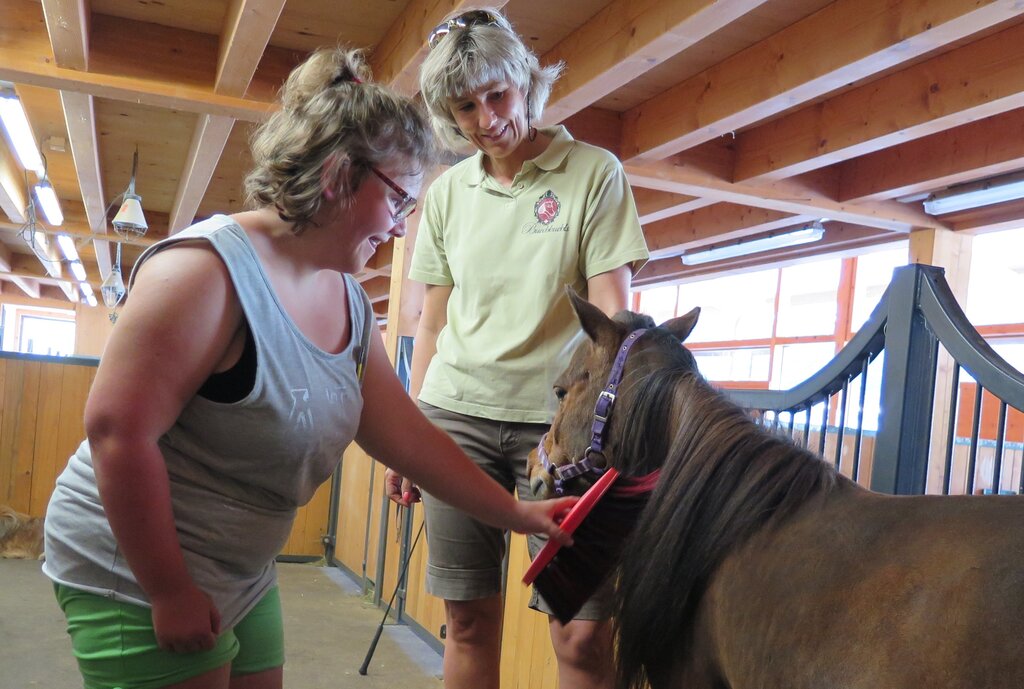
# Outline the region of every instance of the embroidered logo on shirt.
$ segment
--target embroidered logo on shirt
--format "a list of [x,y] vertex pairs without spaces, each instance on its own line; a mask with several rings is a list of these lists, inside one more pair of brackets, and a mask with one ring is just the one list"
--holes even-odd
[[309,393],[308,389],[302,388],[290,390],[293,401],[292,407],[288,419],[293,421],[296,428],[303,429],[312,429],[313,425],[312,412],[309,403]]
[[543,225],[550,225],[557,217],[561,208],[561,204],[556,195],[550,189],[543,194],[535,204],[534,211],[538,222]]

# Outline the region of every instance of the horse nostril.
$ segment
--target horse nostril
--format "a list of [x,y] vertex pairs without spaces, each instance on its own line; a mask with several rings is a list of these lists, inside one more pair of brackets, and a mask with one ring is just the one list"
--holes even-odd
[[541,499],[547,499],[551,497],[549,489],[543,478],[539,476],[535,476],[530,482],[531,491],[536,498]]

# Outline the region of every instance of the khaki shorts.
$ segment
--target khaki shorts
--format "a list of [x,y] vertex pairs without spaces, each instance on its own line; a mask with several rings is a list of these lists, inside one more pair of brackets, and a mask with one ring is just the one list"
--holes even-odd
[[[502,568],[506,545],[505,532],[484,524],[424,492],[423,497],[428,545],[426,589],[431,595],[453,601],[482,599],[502,592]],[[543,424],[506,422],[465,415],[437,408],[420,401],[419,406],[428,419],[448,434],[476,464],[510,492],[516,487],[520,500],[532,500],[527,474],[527,456],[550,426]],[[587,602],[575,619],[600,620],[610,618],[610,586],[606,587]],[[531,608],[550,615],[552,611],[534,590],[529,604]],[[539,552],[547,538],[532,535],[527,538],[531,558]]]

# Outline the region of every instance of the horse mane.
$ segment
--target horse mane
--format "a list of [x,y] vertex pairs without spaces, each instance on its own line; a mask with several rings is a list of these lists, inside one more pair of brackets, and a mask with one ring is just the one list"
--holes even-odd
[[[660,479],[623,552],[617,587],[615,625],[618,648],[619,687],[638,689],[667,670],[676,659],[690,653],[698,605],[714,573],[726,556],[759,530],[776,526],[812,497],[830,492],[837,484],[836,470],[812,453],[758,426],[745,412],[701,378],[691,354],[673,338],[674,348],[658,347],[655,340],[642,350],[646,357],[660,357],[646,366],[640,380],[628,381],[631,403],[624,406],[613,462],[625,476],[642,475],[660,467]],[[656,329],[661,338],[672,335]]]

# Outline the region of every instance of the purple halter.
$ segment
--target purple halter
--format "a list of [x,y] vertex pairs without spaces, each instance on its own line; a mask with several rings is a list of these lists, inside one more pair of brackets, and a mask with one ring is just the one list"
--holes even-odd
[[594,454],[603,455],[604,443],[604,434],[616,399],[618,387],[621,382],[627,355],[632,347],[646,329],[636,329],[622,343],[617,353],[606,385],[599,395],[595,408],[592,426],[592,437],[590,445],[579,460],[568,464],[557,466],[552,464],[544,447],[547,434],[542,437],[538,447],[538,456],[542,464],[554,480],[556,495],[564,494],[564,483],[573,478],[589,473],[599,476],[606,470],[595,465],[591,458]]

